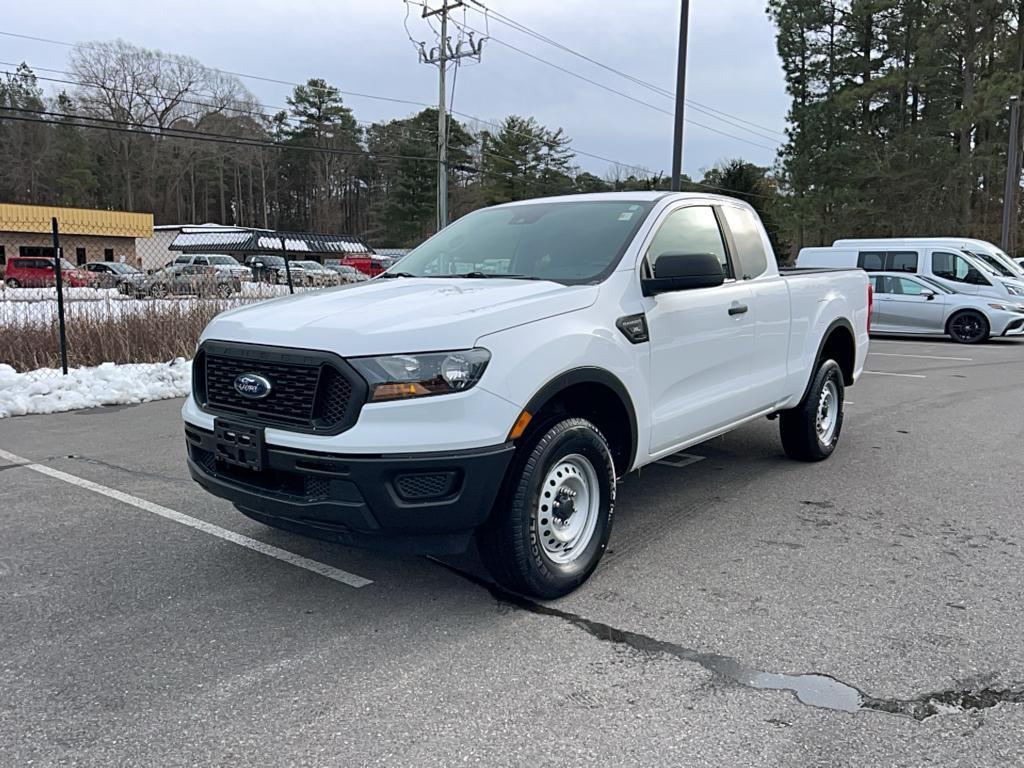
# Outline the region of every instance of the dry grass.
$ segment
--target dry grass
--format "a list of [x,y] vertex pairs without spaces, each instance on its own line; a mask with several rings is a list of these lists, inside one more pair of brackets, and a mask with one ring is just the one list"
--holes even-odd
[[[164,362],[180,356],[191,358],[201,332],[213,317],[226,307],[218,301],[168,302],[150,302],[145,310],[112,316],[101,314],[80,314],[67,323],[68,358],[70,366],[94,366],[104,362],[127,363]],[[0,326],[0,363],[7,363],[20,372],[40,368],[58,368],[60,363],[58,322],[48,319],[18,321]]]

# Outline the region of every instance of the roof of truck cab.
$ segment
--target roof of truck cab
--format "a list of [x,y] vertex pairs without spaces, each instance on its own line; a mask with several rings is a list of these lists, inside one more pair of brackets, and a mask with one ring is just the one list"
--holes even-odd
[[647,191],[626,191],[622,192],[607,192],[574,194],[522,200],[505,203],[498,207],[507,207],[542,203],[565,202],[598,202],[602,201],[613,202],[655,202],[670,198],[682,200],[689,199],[703,200],[714,199],[736,203],[746,204],[739,199],[719,195],[689,192]]

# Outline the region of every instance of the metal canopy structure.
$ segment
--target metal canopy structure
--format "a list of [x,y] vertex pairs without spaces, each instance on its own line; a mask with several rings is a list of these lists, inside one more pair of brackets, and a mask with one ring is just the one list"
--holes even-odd
[[186,254],[201,254],[220,253],[238,256],[258,254],[276,254],[301,255],[305,257],[374,254],[373,250],[357,236],[235,228],[192,227],[182,229],[167,248]]

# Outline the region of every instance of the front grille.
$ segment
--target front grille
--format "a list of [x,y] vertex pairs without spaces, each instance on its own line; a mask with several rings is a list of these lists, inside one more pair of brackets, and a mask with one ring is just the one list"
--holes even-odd
[[441,498],[451,494],[454,489],[456,478],[456,472],[443,472],[406,474],[397,476],[394,482],[397,493],[403,500],[414,501]]
[[[301,431],[336,434],[352,425],[365,398],[366,384],[343,359],[327,353],[208,341],[196,356],[194,378],[196,396],[206,410],[228,416],[242,416],[261,424]],[[235,378],[243,374],[258,374],[271,382],[270,394],[260,400],[243,397],[234,387]]]

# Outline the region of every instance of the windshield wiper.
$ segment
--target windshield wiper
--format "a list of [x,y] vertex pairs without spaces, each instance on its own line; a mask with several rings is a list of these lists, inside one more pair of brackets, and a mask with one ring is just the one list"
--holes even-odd
[[540,280],[544,279],[535,276],[519,274],[486,273],[478,271],[472,271],[474,272],[460,273],[446,276],[456,278],[481,279],[512,279],[535,280]]
[[417,276],[407,272],[399,272],[383,272],[378,276],[385,279],[390,278],[413,278]]

